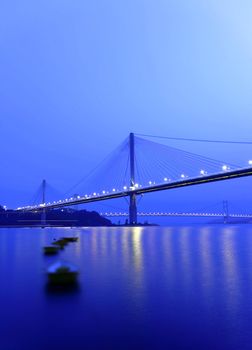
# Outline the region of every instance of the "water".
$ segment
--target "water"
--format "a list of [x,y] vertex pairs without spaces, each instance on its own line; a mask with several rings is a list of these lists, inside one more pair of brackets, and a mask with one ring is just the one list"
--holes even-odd
[[[48,229],[0,229],[0,274],[1,278],[0,293],[0,350],[81,349],[240,349],[251,349],[252,339],[251,327],[252,321],[252,225],[231,226],[225,225],[199,226],[188,226],[129,228]],[[59,258],[73,263],[80,268],[79,285],[71,290],[55,291],[48,287],[45,272],[47,267],[59,257],[50,257],[42,255],[42,247],[54,238],[73,234],[79,235],[79,242],[70,244],[60,253]]]

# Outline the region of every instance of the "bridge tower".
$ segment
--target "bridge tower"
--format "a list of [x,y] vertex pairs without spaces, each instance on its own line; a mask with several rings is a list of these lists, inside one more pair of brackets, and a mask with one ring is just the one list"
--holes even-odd
[[[42,184],[42,204],[45,204],[45,200],[46,188],[46,181],[47,180],[43,179]],[[41,225],[43,228],[46,224],[46,210],[47,209],[43,208],[41,214]]]
[[228,222],[229,214],[228,202],[229,201],[225,200],[223,202],[223,209],[224,223],[226,224]]
[[[130,187],[134,187],[135,183],[135,146],[134,133],[130,133],[129,138],[129,142],[130,162]],[[137,223],[137,211],[136,198],[136,194],[134,193],[130,193],[129,215],[129,221],[130,225],[133,225]]]

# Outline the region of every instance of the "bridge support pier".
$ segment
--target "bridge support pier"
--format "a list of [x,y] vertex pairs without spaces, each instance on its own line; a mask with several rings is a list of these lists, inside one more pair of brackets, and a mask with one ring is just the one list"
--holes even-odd
[[46,225],[46,211],[44,208],[41,213],[41,227],[45,227]]
[[226,200],[224,200],[223,203],[223,212],[224,220],[224,224],[228,223],[229,215],[228,201]]
[[[130,163],[130,188],[134,190],[135,182],[135,146],[134,133],[130,133],[129,138],[129,143]],[[136,194],[134,193],[130,193],[129,215],[129,225],[133,225],[137,224],[137,211],[136,198]]]
[[[41,226],[42,228],[46,226],[46,210],[47,209],[43,208],[41,214]],[[45,200],[46,186],[46,180],[43,180],[42,183],[42,203],[45,204]]]
[[137,224],[137,209],[136,200],[136,196],[133,192],[131,195],[130,193],[130,197],[129,214],[129,221],[130,225],[134,225]]

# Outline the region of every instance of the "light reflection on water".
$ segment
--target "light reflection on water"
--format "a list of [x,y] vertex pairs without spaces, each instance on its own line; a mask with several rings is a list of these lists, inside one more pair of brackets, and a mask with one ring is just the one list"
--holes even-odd
[[190,227],[182,227],[179,233],[178,248],[180,255],[181,276],[183,283],[183,288],[189,289],[190,290],[193,279],[192,258],[193,258],[192,254],[191,243],[191,231]]
[[132,252],[134,268],[134,272],[139,275],[143,274],[142,273],[143,265],[143,260],[142,262],[143,256],[142,258],[143,252],[143,248],[142,243],[143,245],[142,238],[143,228],[139,227],[133,227],[132,230],[131,235],[133,252]]
[[[7,325],[14,327],[19,318],[17,314],[28,309],[31,315],[43,314],[43,319],[39,320],[37,328],[30,324],[39,339],[47,327],[47,322],[59,330],[67,327],[69,321],[75,326],[62,336],[61,349],[70,344],[70,339],[76,339],[75,348],[78,349],[85,345],[101,348],[100,341],[110,344],[110,348],[130,348],[135,338],[142,344],[148,344],[148,348],[163,349],[179,345],[182,349],[190,343],[195,348],[210,349],[214,348],[229,349],[235,348],[250,349],[248,345],[252,340],[249,330],[252,319],[252,274],[251,270],[252,256],[252,231],[250,225],[236,226],[215,225],[210,226],[194,226],[115,228],[55,229],[38,229],[0,230],[0,271],[3,280],[8,279],[8,283],[4,283],[0,291],[0,306]],[[80,268],[79,287],[72,293],[56,293],[46,286],[45,269],[58,258],[72,262]],[[56,257],[45,257],[42,253],[43,245],[48,244],[55,238],[70,235],[79,236],[79,243],[71,243]],[[29,339],[17,332],[17,341],[22,341],[29,350]],[[183,329],[184,337],[179,334],[179,329]],[[87,337],[83,337],[83,327],[85,328]],[[114,331],[118,335],[115,340]],[[124,339],[123,346],[120,338]],[[67,319],[62,316],[67,314]]]
[[209,227],[203,227],[200,234],[199,239],[199,253],[200,257],[199,258],[200,262],[199,265],[202,293],[204,294],[205,302],[211,304],[212,304],[212,295],[211,290],[213,286],[214,280],[214,265],[212,260],[214,259],[212,249],[211,238],[213,235],[212,229]]
[[228,311],[234,318],[237,312],[240,302],[240,296],[241,298],[240,289],[240,283],[236,283],[238,279],[239,281],[238,262],[237,249],[236,245],[237,237],[236,228],[225,228],[221,237],[221,246],[223,269],[223,279],[222,284],[225,292],[226,300],[225,304]]

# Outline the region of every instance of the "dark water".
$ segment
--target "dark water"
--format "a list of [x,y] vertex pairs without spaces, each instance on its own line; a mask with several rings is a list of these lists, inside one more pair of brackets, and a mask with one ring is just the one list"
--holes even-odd
[[[103,228],[79,229],[0,229],[0,272],[1,276],[0,295],[0,350],[71,349],[252,349],[252,229],[251,225],[235,226],[194,226],[188,227],[178,226],[163,228]],[[46,267],[59,258],[74,263],[80,268],[79,285],[71,290],[55,291],[48,287],[45,273]],[[80,242],[70,244],[60,253],[59,257],[47,257],[42,254],[42,247],[56,237],[77,233]]]

